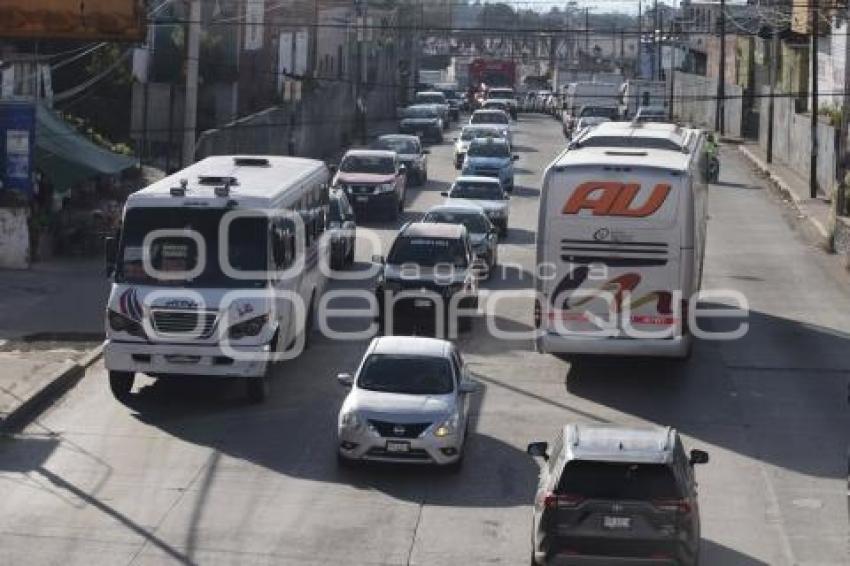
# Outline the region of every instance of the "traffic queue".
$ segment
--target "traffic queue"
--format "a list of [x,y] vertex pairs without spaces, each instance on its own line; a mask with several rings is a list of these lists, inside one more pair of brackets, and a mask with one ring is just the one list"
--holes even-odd
[[[348,391],[337,415],[337,460],[343,468],[365,462],[433,465],[459,471],[469,442],[475,440],[469,399],[481,388],[455,340],[460,332],[474,333],[487,286],[499,278],[499,244],[510,238],[511,195],[515,188],[516,151],[513,122],[521,118],[512,91],[496,89],[467,118],[461,110],[460,93],[447,89],[418,92],[401,116],[398,133],[379,136],[366,148],[350,148],[335,165],[296,157],[230,156],[208,158],[129,197],[120,236],[107,242],[107,267],[114,281],[107,308],[105,358],[112,392],[119,401],[130,401],[136,374],[164,377],[191,374],[244,380],[250,401],[266,399],[270,374],[283,353],[308,347],[320,304],[332,278],[355,265],[360,224],[397,221],[410,199],[410,190],[428,185],[429,143],[444,144],[452,122],[462,122],[451,141],[457,177],[441,195],[445,200],[399,228],[386,253],[373,255],[376,335],[355,367],[341,368],[336,380]],[[706,201],[711,168],[704,133],[674,124],[608,121],[607,117],[576,126],[567,145],[544,173],[536,242],[538,262],[552,268],[537,271],[533,309],[537,351],[562,355],[630,355],[683,358],[689,355],[693,340],[687,323],[690,297],[700,289],[706,234]],[[553,423],[551,441],[532,441],[526,451],[540,462],[540,482],[533,504],[531,564],[698,564],[700,536],[699,511],[693,467],[708,461],[707,452],[688,451],[674,428]]]

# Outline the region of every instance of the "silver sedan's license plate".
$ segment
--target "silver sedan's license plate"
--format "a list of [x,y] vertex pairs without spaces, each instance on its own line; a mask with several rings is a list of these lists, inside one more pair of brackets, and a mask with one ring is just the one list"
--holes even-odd
[[607,529],[618,530],[626,530],[631,529],[631,517],[607,516],[603,516],[603,527]]
[[409,452],[410,448],[409,443],[405,442],[400,442],[388,441],[387,444],[386,449],[388,453],[405,453]]

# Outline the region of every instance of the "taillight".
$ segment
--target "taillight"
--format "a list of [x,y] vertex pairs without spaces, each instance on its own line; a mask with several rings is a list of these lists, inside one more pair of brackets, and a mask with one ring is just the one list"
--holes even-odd
[[692,509],[690,503],[686,500],[657,500],[652,503],[659,510],[671,512],[678,512],[684,514],[690,513]]
[[544,499],[544,507],[548,509],[567,508],[576,507],[584,501],[584,497],[576,494],[558,494],[548,493]]

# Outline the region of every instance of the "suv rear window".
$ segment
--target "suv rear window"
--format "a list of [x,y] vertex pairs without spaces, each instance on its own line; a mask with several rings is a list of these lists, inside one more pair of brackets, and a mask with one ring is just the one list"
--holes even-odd
[[672,471],[668,466],[658,464],[605,462],[576,460],[567,463],[563,472],[556,490],[556,494],[576,494],[588,499],[621,500],[643,500],[677,499],[683,496]]

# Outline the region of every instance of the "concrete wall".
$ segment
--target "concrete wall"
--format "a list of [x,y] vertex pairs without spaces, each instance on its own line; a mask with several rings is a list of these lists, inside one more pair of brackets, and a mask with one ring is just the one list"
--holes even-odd
[[0,208],[0,268],[9,269],[27,269],[29,265],[30,247],[27,217],[27,208]]
[[[803,179],[808,179],[810,174],[811,138],[811,120],[808,115],[798,114],[794,111],[794,100],[777,92],[774,101],[773,159],[795,170]],[[836,177],[836,155],[835,151],[836,129],[823,122],[818,122],[818,167],[817,174],[819,189],[826,195],[832,196],[838,184]],[[759,140],[760,147],[766,152],[768,128],[769,89],[762,89],[761,107],[761,120]]]
[[[716,104],[714,97],[717,91],[717,84],[716,79],[686,73],[676,72],[674,86],[674,103],[673,114],[677,119],[704,128],[713,129],[715,124]],[[726,83],[725,90],[728,99],[725,101],[724,116],[725,134],[729,136],[740,137],[742,129],[742,87]]]

